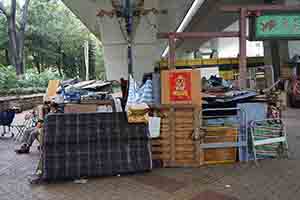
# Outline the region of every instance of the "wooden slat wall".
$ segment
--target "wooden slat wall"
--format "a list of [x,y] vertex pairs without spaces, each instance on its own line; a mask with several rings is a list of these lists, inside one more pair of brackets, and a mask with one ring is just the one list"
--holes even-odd
[[187,106],[189,107],[181,106],[183,107],[178,106],[172,107],[168,106],[168,108],[162,109],[162,108],[155,110],[161,112],[163,117],[161,123],[161,133],[160,138],[152,140],[152,152],[154,160],[162,160],[164,164],[164,167],[197,167],[201,166],[204,162],[204,157],[203,153],[200,148],[200,141],[194,141],[193,136],[194,131],[197,127],[200,128],[200,121],[199,116],[201,108],[197,106]]

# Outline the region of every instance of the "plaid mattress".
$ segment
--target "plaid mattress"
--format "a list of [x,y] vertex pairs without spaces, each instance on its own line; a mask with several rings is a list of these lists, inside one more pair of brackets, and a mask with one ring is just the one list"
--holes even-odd
[[42,158],[43,170],[43,180],[54,180],[77,179],[83,177],[89,177],[106,176],[119,174],[141,172],[151,170],[152,167],[149,135],[147,126],[143,124],[128,124],[126,117],[123,113],[91,113],[87,114],[59,114],[49,115],[45,122],[45,132],[43,138],[43,144],[42,148],[43,152]]

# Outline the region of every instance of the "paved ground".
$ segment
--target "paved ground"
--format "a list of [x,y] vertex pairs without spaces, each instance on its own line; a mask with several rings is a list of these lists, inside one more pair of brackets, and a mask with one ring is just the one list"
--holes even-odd
[[12,152],[18,143],[10,139],[0,139],[0,200],[25,200],[30,199],[53,200],[90,200],[94,199],[101,200],[174,200],[246,200],[296,200],[300,199],[300,134],[300,110],[293,110],[289,109],[285,114],[285,118],[288,129],[290,147],[292,156],[290,160],[269,160],[263,161],[258,168],[252,164],[245,164],[227,165],[204,167],[196,169],[158,169],[150,173],[131,176],[126,176],[94,179],[90,180],[85,184],[76,184],[72,182],[46,185],[29,185],[26,177],[34,171],[39,154],[35,147],[30,155],[16,155]]

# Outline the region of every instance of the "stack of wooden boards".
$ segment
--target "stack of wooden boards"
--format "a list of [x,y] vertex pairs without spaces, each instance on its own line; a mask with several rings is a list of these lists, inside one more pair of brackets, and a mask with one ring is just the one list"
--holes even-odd
[[[204,144],[221,144],[226,142],[230,143],[231,142],[237,142],[238,138],[238,129],[233,127],[228,127],[216,126],[214,127],[207,127],[205,130]],[[237,148],[235,147],[225,147],[221,148],[208,148],[204,150],[204,164],[217,164],[232,163],[236,161],[237,159]]]
[[199,120],[200,111],[199,107],[195,106],[171,106],[154,110],[156,113],[162,117],[161,126],[161,133],[160,138],[154,139],[152,141],[152,160],[161,160],[164,167],[198,167],[202,165],[204,156],[200,148],[200,140],[195,140],[195,131],[199,125],[200,121]]

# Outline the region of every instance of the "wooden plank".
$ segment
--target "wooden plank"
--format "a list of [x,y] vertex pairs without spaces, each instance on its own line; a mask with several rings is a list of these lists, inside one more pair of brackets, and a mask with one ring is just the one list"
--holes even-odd
[[176,154],[176,160],[193,160],[195,163],[195,155],[193,154]]
[[170,138],[171,144],[171,160],[174,161],[175,159],[176,150],[175,152],[176,145],[175,142],[176,138],[175,137],[176,135],[175,124],[176,126],[175,121],[175,109],[173,108],[170,109],[171,113],[170,120],[171,134]]
[[192,141],[192,133],[190,132],[185,132],[187,133],[180,134],[176,134],[176,140],[179,139],[191,139]]
[[188,167],[199,167],[199,164],[195,162],[195,160],[184,159],[182,160],[176,160],[174,164],[173,163],[174,168],[175,166]]
[[[195,153],[197,161],[200,164],[198,165],[203,165],[204,161],[204,153],[202,149],[200,147],[201,142],[201,138],[197,139],[194,144],[196,149],[195,151],[196,151]],[[199,118],[201,113],[201,107],[196,107],[194,111],[194,130],[199,131],[199,134],[201,134],[200,129],[202,126],[202,120]]]
[[193,127],[187,128],[179,128],[175,127],[176,132],[188,132],[189,131],[193,132],[194,130],[194,128]]
[[181,119],[176,119],[176,122],[175,120],[176,124],[189,124],[189,125],[194,123],[194,120],[192,118],[188,118],[184,119],[180,118]]
[[183,125],[188,126],[186,125],[190,126],[194,126],[193,125],[194,120],[192,119],[185,120],[183,119],[184,120],[176,119],[176,125]]
[[185,161],[186,160],[183,160],[179,161],[164,161],[163,164],[164,167],[172,167],[176,168],[178,167],[183,168],[187,167],[185,168],[195,167],[199,167],[199,164],[197,163],[194,162],[196,161],[189,161],[191,160]]
[[190,145],[180,145],[182,146],[177,146],[176,148],[176,152],[194,152],[195,151],[195,147]]
[[160,138],[161,139],[165,139],[165,140],[170,138],[170,133],[168,132],[163,132],[165,133],[161,133]]
[[194,128],[194,127],[192,123],[190,124],[184,124],[176,123],[176,128]]
[[171,122],[170,121],[167,117],[166,119],[162,119],[161,122],[162,125],[167,125]]
[[171,147],[170,146],[166,146],[164,147],[152,147],[152,152],[170,152],[171,151]]
[[161,132],[171,132],[171,128],[167,127],[169,128],[161,128]]
[[194,145],[194,141],[190,139],[176,139],[176,145]]
[[161,132],[169,132],[171,128],[170,126],[161,126],[160,128]]
[[161,145],[162,146],[166,145],[170,145],[170,141],[168,140],[159,140],[155,141],[151,141],[152,146],[157,146]]
[[183,118],[183,119],[190,118],[192,119],[193,117],[193,113],[191,112],[176,112],[175,116],[177,120],[178,119]]
[[208,149],[204,150],[204,157],[206,164],[207,162],[214,163],[221,162],[232,161],[232,160],[236,161],[236,158],[237,148],[223,148],[221,149]]
[[152,159],[155,160],[170,160],[171,159],[171,155],[169,154],[163,153],[165,154],[152,154]]
[[223,161],[204,161],[204,164],[207,165],[212,165],[227,164],[231,164],[236,162],[236,160],[225,160]]

